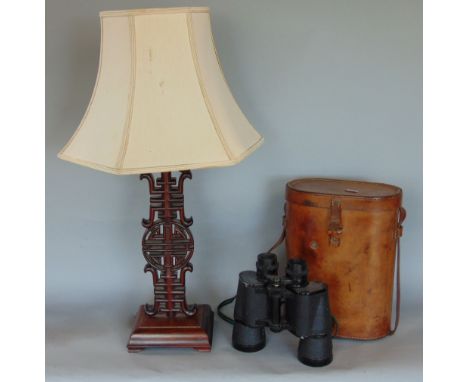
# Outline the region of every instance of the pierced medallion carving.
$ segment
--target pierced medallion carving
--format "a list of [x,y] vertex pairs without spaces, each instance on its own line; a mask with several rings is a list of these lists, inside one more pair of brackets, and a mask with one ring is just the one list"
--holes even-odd
[[192,179],[191,171],[182,171],[178,179],[172,176],[170,172],[164,172],[155,180],[152,174],[141,174],[139,179],[147,179],[149,186],[150,200],[149,219],[142,219],[142,224],[146,229],[142,239],[142,252],[147,262],[144,271],[152,274],[154,290],[154,303],[145,305],[145,313],[150,316],[154,316],[158,314],[170,316],[181,314],[192,316],[196,314],[196,305],[187,305],[185,291],[185,274],[193,269],[190,260],[194,251],[194,243],[192,234],[189,228],[193,222],[193,218],[185,216],[184,205],[183,184],[186,179]]

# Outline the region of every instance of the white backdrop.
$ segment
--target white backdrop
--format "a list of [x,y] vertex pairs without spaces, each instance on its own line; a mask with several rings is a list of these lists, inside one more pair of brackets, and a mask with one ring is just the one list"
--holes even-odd
[[[212,1],[46,0],[46,343],[47,373],[49,380],[124,380],[165,375],[185,377],[190,369],[200,378],[259,376],[292,373],[296,379],[319,373],[322,378],[342,380],[346,376],[372,380],[376,375],[403,380],[422,379],[422,142],[422,1],[397,0],[269,1],[264,0]],[[256,254],[269,248],[280,232],[285,183],[292,178],[311,176],[349,178],[385,182],[400,186],[404,192],[404,205],[408,212],[402,244],[402,326],[395,337],[371,343],[335,341],[335,360],[331,367],[317,371],[302,366],[295,360],[295,339],[288,333],[271,335],[267,350],[254,355],[243,355],[229,348],[230,327],[220,320],[215,323],[215,345],[211,354],[199,354],[186,350],[156,350],[128,356],[125,346],[137,306],[152,299],[151,276],[144,274],[140,243],[143,230],[139,221],[147,215],[148,201],[147,185],[135,176],[112,176],[61,161],[55,157],[78,125],[89,100],[96,75],[99,50],[99,10],[189,5],[211,7],[213,32],[225,74],[238,103],[254,127],[266,138],[263,147],[235,167],[193,171],[193,180],[186,182],[186,213],[194,217],[195,254],[193,258],[194,272],[188,276],[189,302],[215,305],[235,292],[239,271],[254,268]]]

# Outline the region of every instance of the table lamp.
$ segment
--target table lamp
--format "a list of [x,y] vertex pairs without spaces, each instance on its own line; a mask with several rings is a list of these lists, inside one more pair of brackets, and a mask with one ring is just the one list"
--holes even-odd
[[[147,263],[143,271],[152,273],[155,301],[151,304],[141,305],[127,347],[129,352],[137,352],[149,347],[188,347],[203,351],[211,351],[213,313],[209,305],[189,305],[186,300],[185,273],[193,270],[190,261],[194,251],[194,243],[190,228],[193,219],[186,216],[184,210],[183,181],[192,177],[190,170],[204,168],[234,165],[258,148],[263,139],[249,123],[234,99],[225,80],[215,48],[211,29],[209,7],[183,8],[141,9],[101,12],[101,42],[98,74],[90,103],[77,130],[59,154],[59,158],[98,170],[119,175],[140,174],[140,179],[148,180],[150,197],[149,218],[141,220],[145,230],[142,240],[142,251]],[[172,175],[172,171],[181,171],[178,179]],[[155,180],[152,173],[162,173]]]

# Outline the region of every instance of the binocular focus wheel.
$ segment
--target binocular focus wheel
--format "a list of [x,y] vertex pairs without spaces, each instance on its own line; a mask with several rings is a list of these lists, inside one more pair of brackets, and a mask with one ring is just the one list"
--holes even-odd
[[240,351],[245,352],[255,352],[260,350],[264,348],[266,344],[265,327],[250,327],[236,321],[234,325],[232,336],[232,344],[234,348]]

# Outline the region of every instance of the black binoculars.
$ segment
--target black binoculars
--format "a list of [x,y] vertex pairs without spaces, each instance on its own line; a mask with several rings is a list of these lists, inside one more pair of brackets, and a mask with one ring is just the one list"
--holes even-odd
[[253,352],[261,350],[266,345],[265,327],[269,327],[272,332],[279,332],[286,329],[299,338],[298,357],[299,361],[309,366],[324,366],[332,362],[332,329],[333,323],[329,306],[327,285],[317,282],[307,282],[307,265],[304,260],[292,259],[288,261],[284,278],[278,275],[278,264],[276,255],[272,253],[258,254],[256,266],[257,271],[244,271],[239,274],[239,280],[234,311],[235,322],[232,337],[233,348],[245,352]]

